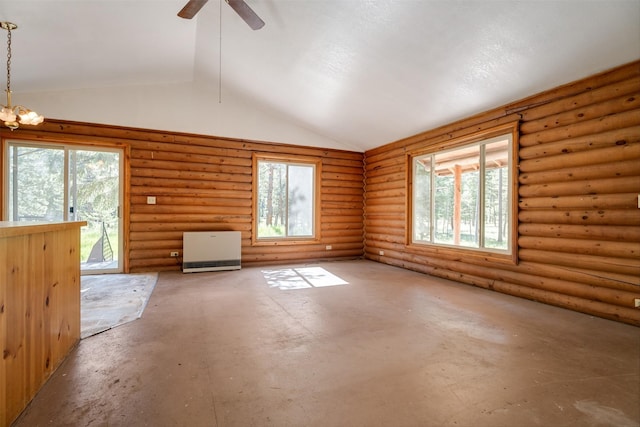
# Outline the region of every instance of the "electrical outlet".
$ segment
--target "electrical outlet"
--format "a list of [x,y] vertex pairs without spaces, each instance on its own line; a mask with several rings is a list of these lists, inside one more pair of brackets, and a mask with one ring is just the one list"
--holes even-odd
[[640,298],[635,298],[634,300],[634,304],[635,308],[640,308]]
[[172,257],[177,257],[179,256],[179,252],[171,252],[170,255]]
[[326,249],[327,251],[332,250],[332,246],[330,245],[326,245]]
[[382,250],[380,250],[379,253],[380,256],[384,256],[384,251]]
[[154,196],[147,196],[147,204],[156,204],[156,197]]

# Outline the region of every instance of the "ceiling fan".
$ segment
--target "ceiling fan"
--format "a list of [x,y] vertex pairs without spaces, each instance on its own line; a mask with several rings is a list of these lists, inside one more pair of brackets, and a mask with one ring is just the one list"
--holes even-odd
[[[248,6],[244,0],[225,0],[226,2],[253,30],[257,30],[261,28],[265,25],[264,21]],[[192,19],[207,2],[209,0],[189,0],[185,6],[180,11],[177,15],[182,18],[188,19]]]

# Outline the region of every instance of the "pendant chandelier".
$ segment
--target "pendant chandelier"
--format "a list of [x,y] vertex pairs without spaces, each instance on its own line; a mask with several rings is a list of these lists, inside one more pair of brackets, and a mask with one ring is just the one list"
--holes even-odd
[[7,41],[7,83],[6,87],[7,101],[7,105],[2,105],[2,109],[0,111],[0,118],[4,123],[4,125],[12,130],[17,129],[20,124],[33,125],[38,125],[44,121],[44,117],[33,111],[25,107],[19,105],[13,106],[11,98],[10,77],[10,69],[12,52],[11,51],[11,31],[17,29],[17,25],[10,22],[0,22],[0,26],[8,32]]

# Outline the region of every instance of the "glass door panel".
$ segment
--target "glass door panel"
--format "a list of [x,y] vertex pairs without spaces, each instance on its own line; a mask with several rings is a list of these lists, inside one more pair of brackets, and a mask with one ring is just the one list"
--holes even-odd
[[65,151],[61,148],[49,148],[33,146],[22,146],[10,145],[8,153],[9,173],[8,182],[8,221],[61,221],[65,219],[64,180]]
[[119,268],[120,240],[119,225],[120,197],[120,153],[112,151],[74,150],[69,150],[68,154],[69,158],[69,220],[87,221],[87,226],[81,229],[81,265],[83,271],[94,273]]
[[54,144],[43,145],[9,142],[7,152],[7,219],[14,221],[87,221],[87,226],[81,228],[81,269],[83,273],[106,273],[123,271],[120,256],[122,252],[122,227],[120,219],[120,207],[122,203],[121,178],[123,174],[123,161],[121,150],[96,149],[89,147],[80,148]]

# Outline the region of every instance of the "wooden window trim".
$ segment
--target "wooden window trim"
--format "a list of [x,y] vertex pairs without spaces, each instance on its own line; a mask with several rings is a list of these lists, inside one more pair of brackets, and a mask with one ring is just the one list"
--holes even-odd
[[[321,190],[322,168],[322,159],[317,157],[281,154],[263,153],[253,152],[252,157],[252,230],[251,236],[252,242],[252,246],[278,246],[295,245],[318,244],[321,240]],[[259,222],[258,207],[258,162],[262,160],[265,161],[271,161],[283,163],[308,164],[315,166],[314,187],[314,235],[311,237],[281,237],[259,238],[257,234]]]
[[[407,251],[427,256],[442,258],[464,260],[470,259],[474,260],[516,265],[518,261],[517,231],[518,227],[518,174],[519,120],[473,133],[450,140],[444,147],[441,143],[436,146],[428,145],[412,151],[406,154],[406,208],[405,247]],[[412,239],[413,233],[413,182],[413,158],[428,154],[434,154],[443,149],[452,149],[499,136],[511,133],[512,140],[511,159],[511,172],[510,176],[512,188],[511,203],[511,214],[510,235],[511,253],[500,253],[481,249],[462,247],[453,247],[444,245],[413,243]]]

